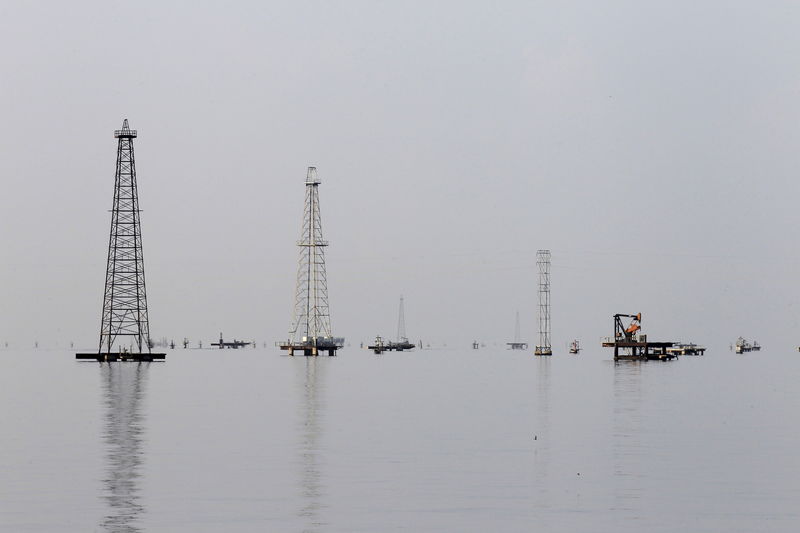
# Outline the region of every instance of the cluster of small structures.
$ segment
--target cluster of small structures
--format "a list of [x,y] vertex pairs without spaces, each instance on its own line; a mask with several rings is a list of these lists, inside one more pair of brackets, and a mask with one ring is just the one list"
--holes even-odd
[[[107,259],[107,268],[99,345],[97,352],[75,354],[77,359],[104,361],[143,361],[164,360],[167,353],[153,352],[154,344],[150,336],[146,294],[138,193],[135,165],[133,139],[137,138],[137,130],[131,130],[126,118],[121,129],[114,132],[114,137],[118,140],[111,227]],[[308,167],[306,179],[306,197],[302,235],[298,245],[301,249],[297,275],[297,284],[294,313],[289,338],[278,346],[292,355],[298,352],[312,357],[324,352],[332,357],[344,344],[344,338],[333,336],[331,332],[324,253],[327,244],[322,235],[317,173],[315,167]],[[220,349],[239,349],[256,343],[235,340],[226,343],[220,334],[219,342],[211,344]],[[169,345],[173,350],[175,345],[173,340]],[[189,341],[184,338],[184,349]]]
[[[150,337],[146,295],[138,194],[133,145],[138,132],[130,129],[127,118],[113,136],[118,140],[114,196],[99,344],[97,352],[75,354],[77,359],[104,361],[142,361],[165,360],[166,353],[152,351],[154,344]],[[331,327],[324,251],[329,243],[323,239],[319,201],[319,182],[316,167],[308,167],[305,183],[305,204],[296,283],[294,311],[288,339],[275,344],[290,356],[300,353],[306,356],[316,356],[323,352],[333,357],[344,344],[344,338],[333,336]],[[650,341],[641,331],[641,314],[614,314],[614,336],[603,341],[601,346],[614,348],[614,360],[667,360],[686,355],[704,355],[705,348],[696,344],[664,341]],[[537,250],[538,282],[538,311],[539,341],[534,350],[536,356],[552,356],[550,333],[550,250]],[[414,349],[416,345],[408,341],[405,330],[404,303],[401,295],[396,341],[387,341],[379,335],[368,348],[376,354]],[[220,349],[238,349],[257,344],[236,339],[226,342],[220,332],[219,341],[210,345]],[[514,341],[507,343],[510,350],[528,350],[528,343],[520,340],[520,323],[517,311]],[[735,345],[736,354],[761,350],[758,344],[739,337]],[[577,355],[581,349],[578,339],[569,344],[569,353]],[[158,345],[175,349],[175,343],[164,340]],[[477,349],[484,345],[475,341],[471,347]],[[189,341],[184,337],[183,347],[187,349]],[[623,324],[623,319],[631,319],[628,325]]]

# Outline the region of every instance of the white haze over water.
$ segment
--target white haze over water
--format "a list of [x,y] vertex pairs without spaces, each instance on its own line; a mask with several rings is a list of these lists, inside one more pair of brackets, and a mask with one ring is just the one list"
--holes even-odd
[[782,350],[798,344],[797,170],[800,139],[800,5],[794,2],[290,2],[1,3],[0,8],[0,185],[0,341],[18,347],[95,346],[99,328],[116,144],[112,134],[126,117],[139,132],[136,147],[152,336],[211,341],[219,334],[270,342],[284,338],[290,322],[306,166],[318,166],[334,333],[353,343],[395,334],[398,296],[405,295],[408,336],[453,347],[512,340],[515,310],[520,309],[523,340],[535,343],[535,251],[552,249],[553,346],[560,347],[576,336],[589,345],[611,332],[611,314],[643,312],[643,330],[653,338],[693,340],[723,350],[740,334]]

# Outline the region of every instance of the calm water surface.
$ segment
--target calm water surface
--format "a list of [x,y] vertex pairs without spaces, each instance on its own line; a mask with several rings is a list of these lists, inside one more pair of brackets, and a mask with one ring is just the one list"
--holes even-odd
[[800,392],[800,353],[766,351],[736,356],[724,348],[702,357],[686,357],[672,363],[613,363],[601,349],[544,358],[500,349],[419,351],[378,356],[352,347],[335,358],[284,357],[272,350],[174,350],[166,363],[77,363],[67,351],[1,351],[0,392],[0,532],[101,532],[171,531],[186,532],[567,531],[778,531],[800,531]]

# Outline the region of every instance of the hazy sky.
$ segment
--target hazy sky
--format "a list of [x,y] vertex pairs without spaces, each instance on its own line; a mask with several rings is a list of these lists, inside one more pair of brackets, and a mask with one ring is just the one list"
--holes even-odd
[[797,171],[800,159],[800,4],[796,2],[215,2],[5,2],[0,3],[0,250],[0,343],[92,347],[98,339],[116,152],[114,133],[125,117],[140,134],[135,144],[152,335],[210,341],[219,334],[271,342],[286,337],[291,315],[307,165],[318,166],[334,334],[354,343],[396,334],[398,297],[405,294],[407,330],[410,338],[465,347],[474,340],[505,342],[513,338],[515,311],[519,308],[525,340],[536,342],[536,249],[552,249],[553,346],[560,347],[576,336],[588,345],[609,334],[613,312],[643,312],[643,330],[652,337],[689,340],[724,347],[740,334],[784,349],[799,344]]

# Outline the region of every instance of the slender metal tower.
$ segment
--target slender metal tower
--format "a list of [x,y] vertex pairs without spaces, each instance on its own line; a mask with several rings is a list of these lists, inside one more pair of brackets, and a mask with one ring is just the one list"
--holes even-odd
[[539,275],[539,285],[538,289],[539,303],[539,343],[535,349],[535,355],[549,356],[552,355],[550,332],[550,264],[551,254],[549,250],[537,250],[537,263]]
[[295,303],[289,341],[281,345],[281,349],[289,351],[290,355],[294,355],[294,350],[302,350],[304,354],[316,356],[320,350],[326,351],[332,356],[343,344],[344,338],[332,338],[328,296],[325,253],[328,242],[323,239],[318,190],[319,183],[316,167],[307,167],[305,204],[302,233],[298,245],[300,249],[295,296]]
[[515,331],[514,338],[513,342],[507,343],[509,349],[516,350],[524,350],[528,348],[528,344],[520,340],[521,335],[520,332],[520,321],[519,312],[517,309],[515,317]]
[[404,312],[404,300],[403,296],[400,297],[399,312],[398,320],[397,341],[399,343],[404,342],[408,343],[408,339],[406,335],[406,330]]
[[99,360],[141,360],[164,359],[164,354],[151,354],[148,312],[146,294],[139,205],[133,143],[133,139],[137,137],[137,130],[131,130],[125,118],[121,129],[113,133],[118,142],[112,215],[107,261],[107,268],[99,344],[97,354],[77,354],[78,358],[86,359],[95,358]]

